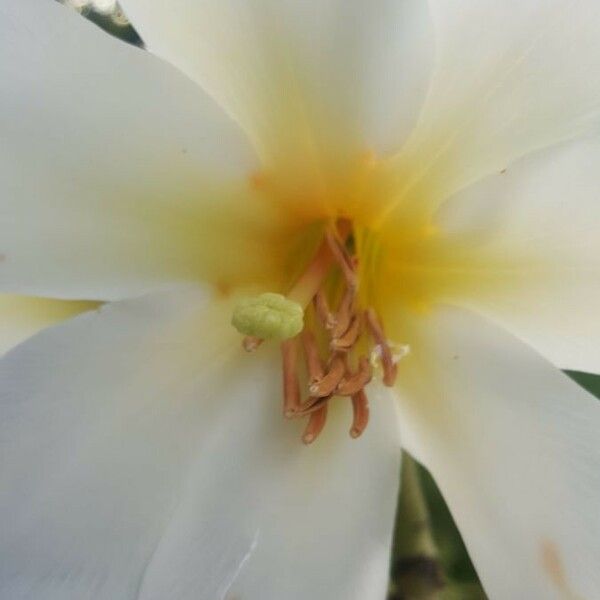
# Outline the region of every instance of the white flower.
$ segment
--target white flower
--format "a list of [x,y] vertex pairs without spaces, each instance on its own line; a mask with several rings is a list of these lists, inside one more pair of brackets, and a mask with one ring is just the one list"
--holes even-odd
[[[45,330],[8,353],[0,363],[0,597],[4,599],[347,599],[384,598],[402,444],[432,471],[450,506],[488,593],[492,598],[596,597],[600,588],[600,404],[561,373],[559,368],[599,371],[600,149],[600,4],[594,0],[284,0],[128,0],[122,4],[150,50],[179,68],[185,76],[149,53],[119,43],[57,4],[42,0],[18,0],[0,8],[0,114],[1,150],[0,289],[10,294],[108,302],[101,308]],[[340,397],[325,402],[327,427],[309,426],[310,449],[298,442],[306,422],[281,418],[278,344],[266,342],[251,355],[240,351],[240,335],[229,325],[235,301],[244,295],[293,290],[293,301],[307,300],[302,271],[316,284],[311,257],[326,230],[347,240],[349,278],[358,275],[358,301],[349,314],[379,314],[391,343],[411,350],[398,362],[395,389],[370,384],[370,423],[358,441],[347,435],[364,431],[365,411]],[[352,347],[353,358],[384,352],[388,340],[372,331]],[[350,287],[329,262],[324,282],[332,296]],[[297,362],[286,353],[287,402]],[[311,331],[321,331],[308,307],[306,321]]]

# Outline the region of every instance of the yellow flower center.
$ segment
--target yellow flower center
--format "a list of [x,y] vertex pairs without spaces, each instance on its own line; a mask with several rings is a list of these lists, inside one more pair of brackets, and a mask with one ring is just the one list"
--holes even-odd
[[[282,212],[288,240],[286,266],[282,269],[281,286],[270,290],[265,304],[264,296],[246,299],[237,308],[232,323],[246,336],[243,343],[246,350],[253,351],[267,338],[283,340],[281,344],[284,388],[284,415],[289,418],[308,418],[303,440],[309,444],[319,435],[325,423],[329,403],[337,398],[350,398],[354,414],[350,435],[358,438],[368,423],[368,405],[365,388],[378,368],[385,385],[394,385],[399,357],[405,355],[412,317],[426,313],[436,303],[448,301],[476,288],[479,294],[496,287],[501,278],[481,274],[502,272],[504,267],[475,240],[440,230],[434,221],[437,205],[425,191],[421,197],[400,198],[398,178],[367,152],[351,165],[324,174],[314,169],[277,173],[264,172],[251,176],[250,185],[260,198]],[[386,331],[393,331],[393,342],[388,339]],[[298,311],[304,309],[302,320]],[[284,296],[272,296],[275,291]]]
[[[369,412],[365,387],[372,379],[374,361],[381,365],[384,383],[391,387],[394,383],[397,372],[394,355],[384,333],[381,321],[374,307],[367,305],[360,293],[359,257],[356,251],[356,239],[352,222],[341,218],[325,227],[322,241],[303,272],[286,296],[270,293],[242,300],[235,309],[231,323],[242,333],[246,334],[243,344],[247,351],[255,350],[265,339],[281,339],[284,391],[284,415],[288,418],[308,418],[302,440],[307,444],[313,443],[325,425],[329,402],[334,398],[349,398],[353,408],[353,419],[350,431],[352,437],[359,437],[368,424]],[[306,378],[301,382],[301,361],[305,366]],[[305,319],[300,316],[304,308]]]

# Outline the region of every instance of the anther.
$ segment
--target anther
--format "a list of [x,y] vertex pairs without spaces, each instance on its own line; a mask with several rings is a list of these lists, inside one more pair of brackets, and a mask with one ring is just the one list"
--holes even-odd
[[371,308],[365,312],[367,326],[369,331],[375,342],[381,348],[381,361],[383,369],[383,381],[386,386],[393,386],[397,375],[397,366],[395,362],[390,348],[384,333],[384,331],[376,312]]
[[348,377],[344,377],[337,386],[335,393],[342,396],[353,396],[361,390],[371,381],[372,375],[372,368],[368,359],[364,356],[359,359],[359,365],[356,373]]
[[312,383],[309,387],[310,395],[316,397],[326,397],[333,393],[345,372],[345,365],[343,360],[340,356],[335,355],[332,360],[327,373],[318,381]]
[[290,418],[296,413],[300,404],[300,387],[297,372],[297,365],[298,351],[296,338],[292,338],[281,343],[281,348],[283,368],[283,390],[284,402],[283,409],[285,417]]
[[307,445],[311,444],[316,439],[323,429],[325,425],[327,416],[327,403],[324,403],[320,409],[311,414],[308,422],[303,434],[302,439],[303,443]]
[[330,310],[324,291],[319,288],[314,298],[315,311],[324,328],[327,330],[333,329],[336,324],[336,319]]
[[360,314],[355,314],[346,332],[341,337],[332,339],[330,344],[332,349],[342,351],[348,350],[352,348],[360,335],[362,322]]
[[353,422],[350,431],[350,435],[352,438],[356,438],[360,436],[368,425],[369,417],[369,413],[368,400],[366,394],[363,389],[362,389],[352,396],[353,416]]
[[327,396],[322,398],[309,396],[307,400],[300,405],[294,416],[299,417],[307,416],[320,409],[324,405],[328,403],[331,400],[332,396]]

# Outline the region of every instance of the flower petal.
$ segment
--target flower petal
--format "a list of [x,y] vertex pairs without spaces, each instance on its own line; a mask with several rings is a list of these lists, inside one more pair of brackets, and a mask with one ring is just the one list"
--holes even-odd
[[453,0],[429,0],[437,41],[437,58],[427,99],[417,127],[403,152],[395,160],[396,176],[399,182],[398,198],[387,210],[388,214],[409,204],[420,204],[426,196],[436,205],[456,191],[488,174],[502,170],[515,159],[527,153],[584,133],[600,122],[600,79],[594,75],[600,68],[600,5],[594,0],[467,0],[458,7]]
[[403,439],[408,450],[431,471],[447,501],[490,598],[594,598],[600,585],[598,566],[600,559],[600,470],[600,402],[518,340],[473,314],[449,308],[423,319],[420,337],[403,363],[399,379],[402,397],[400,404]]
[[207,301],[203,293],[192,289],[114,303],[44,332],[10,352],[0,364],[2,398],[0,426],[0,515],[2,534],[0,549],[0,596],[13,599],[184,599],[247,598],[274,599],[382,598],[385,592],[400,461],[396,408],[389,395],[372,398],[372,425],[358,442],[348,438],[349,407],[339,404],[321,437],[309,449],[301,444],[299,425],[281,417],[278,364],[268,347],[251,356],[241,353],[237,333],[227,325],[230,303]]
[[111,299],[141,293],[177,282],[236,275],[243,271],[264,271],[264,244],[259,234],[264,226],[263,209],[249,197],[247,178],[257,161],[241,130],[189,80],[149,54],[119,42],[58,3],[28,0],[6,4],[0,11],[0,129],[4,146],[0,153],[1,208],[0,217],[0,289],[12,293],[71,298]]
[[226,108],[248,133],[267,163],[297,160],[322,151],[326,157],[366,151],[369,144],[378,149],[396,149],[412,125],[426,90],[433,48],[426,4],[418,0],[378,0],[368,3],[358,0],[312,0],[304,1],[254,0],[242,2],[238,0],[179,0],[167,3],[156,0],[127,0],[121,4],[151,50],[169,60],[198,82]]
[[0,355],[33,335],[44,328],[72,317],[82,312],[94,309],[98,305],[92,302],[72,301],[64,301],[46,298],[0,294]]
[[[534,347],[559,367],[600,373],[600,321],[597,316],[600,303],[600,237],[596,229],[600,221],[600,181],[598,177],[600,166],[600,139],[587,139],[562,145],[520,161],[505,173],[489,177],[455,197],[442,209],[438,221],[447,234],[472,241],[471,252],[478,255],[479,275],[471,277],[471,285],[458,291],[453,299],[497,320]],[[486,284],[496,279],[495,286]]]

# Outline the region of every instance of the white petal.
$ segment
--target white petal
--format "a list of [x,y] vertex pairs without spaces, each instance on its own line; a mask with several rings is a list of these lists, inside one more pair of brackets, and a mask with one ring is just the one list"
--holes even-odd
[[33,335],[42,329],[56,323],[67,319],[87,310],[91,310],[97,306],[95,303],[78,301],[64,301],[45,298],[0,294],[0,355]]
[[437,41],[437,58],[427,99],[417,127],[396,165],[401,188],[395,206],[399,207],[408,202],[421,203],[425,194],[438,203],[455,191],[488,174],[505,168],[510,162],[527,153],[588,131],[600,122],[600,79],[594,75],[600,70],[600,4],[594,0],[465,0],[458,5],[452,0],[429,0]]
[[600,587],[600,510],[600,438],[600,402],[518,340],[473,314],[453,309],[441,310],[424,321],[421,337],[405,360],[399,379],[403,394],[400,403],[403,439],[408,450],[431,471],[448,503],[489,597],[505,599],[595,598]]
[[358,0],[283,0],[179,0],[166,3],[159,0],[125,0],[123,7],[151,50],[173,62],[205,88],[239,121],[267,161],[282,161],[282,153],[290,155],[325,152],[344,153],[389,148],[398,149],[402,138],[409,130],[422,103],[429,75],[433,48],[426,4],[418,0],[378,0],[368,3]]
[[[388,581],[389,554],[397,494],[399,466],[399,441],[396,425],[388,421],[395,418],[395,400],[390,393],[371,393],[373,419],[363,439],[357,444],[348,436],[349,410],[333,411],[323,436],[309,449],[298,443],[300,431],[281,420],[277,403],[278,385],[268,397],[263,393],[242,396],[222,424],[212,432],[204,447],[204,460],[198,461],[194,470],[194,480],[198,487],[185,499],[166,533],[142,588],[142,596],[154,600],[170,597],[195,598],[193,590],[206,589],[214,570],[214,560],[225,561],[232,547],[247,549],[242,563],[227,585],[225,598],[274,599],[380,599],[385,597]],[[271,371],[264,376],[271,385],[277,374]],[[251,376],[253,383],[263,381],[255,371]],[[216,591],[201,598],[217,597]]]
[[267,346],[252,357],[239,351],[239,338],[228,324],[228,305],[207,303],[202,293],[191,290],[114,303],[44,332],[9,353],[0,364],[2,398],[0,426],[0,523],[0,597],[18,600],[143,599],[210,600],[239,597],[255,600],[354,598],[382,598],[385,592],[400,461],[396,409],[390,395],[372,397],[372,425],[358,442],[348,438],[349,408],[342,404],[315,445],[307,448],[300,443],[301,424],[285,421],[281,415],[279,362]]
[[[256,161],[243,133],[195,84],[151,55],[115,40],[81,17],[54,2],[25,0],[6,3],[0,10],[0,179],[1,183],[0,234],[0,289],[13,293],[79,298],[109,299],[152,290],[173,282],[196,280],[206,274],[206,262],[215,262],[214,249],[223,238],[243,240],[236,256],[259,256],[260,243],[245,241],[258,227],[260,208],[248,204],[246,180]],[[235,235],[231,230],[234,223],[246,223]],[[236,202],[241,194],[247,202]],[[230,218],[233,203],[237,212]]]
[[[597,315],[600,304],[600,237],[597,230],[600,222],[600,178],[600,140],[594,139],[569,143],[520,161],[503,174],[492,176],[449,201],[439,216],[439,222],[447,233],[473,241],[473,253],[480,255],[480,276],[455,300],[498,320],[560,367],[600,373],[600,320]],[[499,281],[489,288],[485,283],[494,279]],[[502,269],[511,263],[514,268]]]

